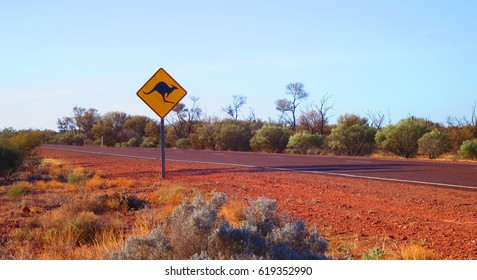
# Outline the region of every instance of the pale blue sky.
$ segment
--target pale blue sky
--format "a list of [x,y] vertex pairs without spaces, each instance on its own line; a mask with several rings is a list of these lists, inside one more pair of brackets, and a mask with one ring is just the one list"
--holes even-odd
[[278,118],[273,101],[285,97],[285,86],[291,82],[302,82],[310,95],[306,103],[319,101],[325,93],[332,95],[335,103],[333,115],[348,113],[363,114],[367,110],[389,114],[394,123],[410,114],[443,122],[448,115],[469,116],[473,103],[477,101],[477,1],[370,1],[137,1],[26,1],[0,0],[0,127],[56,129],[56,118],[69,115],[73,106],[98,109],[100,113],[119,111],[158,118],[136,95],[136,91],[162,66],[188,91],[189,96],[200,97],[199,103],[210,115],[225,116],[220,108],[230,103],[234,94],[246,96],[248,101],[242,115],[248,115],[248,107],[254,107],[257,118]]

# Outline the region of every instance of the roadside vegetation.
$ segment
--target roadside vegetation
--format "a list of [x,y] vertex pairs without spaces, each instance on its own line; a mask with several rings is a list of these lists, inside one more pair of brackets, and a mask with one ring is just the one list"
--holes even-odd
[[69,166],[57,160],[43,158],[37,166],[29,171],[29,176],[0,187],[2,208],[10,210],[0,213],[1,230],[0,259],[326,259],[327,243],[315,227],[309,228],[300,220],[278,214],[276,201],[261,197],[246,205],[232,201],[228,201],[224,193],[204,194],[197,190],[179,186],[172,186],[165,182],[158,183],[154,190],[137,195],[132,192],[141,187],[139,182],[122,179],[108,179],[92,170]]
[[191,186],[185,186],[163,181],[146,185],[141,182],[121,178],[111,179],[93,170],[78,166],[71,166],[59,160],[47,158],[39,161],[38,165],[27,172],[19,171],[10,182],[0,186],[0,199],[2,210],[0,214],[0,259],[224,259],[437,259],[437,255],[417,241],[408,245],[396,244],[394,239],[361,242],[357,236],[347,236],[340,234],[332,234],[333,230],[325,227],[307,226],[303,221],[277,213],[278,205],[276,201],[261,197],[245,202],[228,198],[223,192],[204,192]]
[[[275,101],[278,119],[274,120],[270,118],[266,121],[256,118],[253,108],[249,108],[248,115],[242,114],[247,101],[244,96],[234,95],[231,104],[223,107],[226,118],[208,116],[200,106],[196,97],[191,97],[191,105],[180,103],[176,105],[166,118],[165,136],[165,145],[170,148],[268,152],[269,153],[287,153],[416,158],[459,160],[477,160],[477,104],[470,109],[470,117],[461,117],[449,116],[445,124],[433,122],[429,119],[410,116],[393,124],[390,118],[379,112],[366,111],[363,115],[353,114],[338,115],[336,124],[330,123],[334,105],[332,96],[325,94],[319,102],[304,103],[311,95],[304,90],[304,85],[300,83],[291,83],[286,88],[286,97]],[[57,120],[58,131],[16,131],[12,128],[7,128],[0,132],[1,173],[5,174],[17,169],[22,158],[28,158],[33,146],[45,143],[71,145],[100,145],[122,147],[137,147],[152,148],[160,146],[160,125],[158,121],[145,116],[128,114],[123,112],[108,112],[102,115],[94,108],[73,107],[71,116],[61,117]]]
[[[292,83],[286,86],[286,97],[275,101],[278,118],[265,121],[256,118],[253,108],[249,108],[248,116],[242,112],[247,103],[246,96],[233,95],[232,103],[222,108],[226,118],[208,116],[200,106],[196,97],[191,97],[191,105],[177,104],[166,118],[165,145],[170,148],[242,151],[254,151],[276,153],[322,154],[331,155],[397,157],[410,158],[421,157],[425,158],[455,160],[459,159],[472,160],[477,159],[477,104],[470,109],[470,118],[449,116],[445,124],[433,122],[429,119],[410,116],[393,124],[390,118],[379,112],[366,111],[363,115],[353,114],[338,115],[336,124],[330,123],[334,105],[332,96],[325,94],[319,102],[304,103],[311,95],[304,90],[304,85],[300,83]],[[108,112],[102,115],[94,108],[73,107],[72,116],[62,117],[57,120],[58,132],[40,132],[48,136],[44,139],[44,143],[72,145],[101,145],[123,147],[158,147],[160,143],[160,126],[158,121],[145,116],[135,115],[131,116],[123,112]],[[6,135],[18,133],[12,129],[5,129],[1,134]]]

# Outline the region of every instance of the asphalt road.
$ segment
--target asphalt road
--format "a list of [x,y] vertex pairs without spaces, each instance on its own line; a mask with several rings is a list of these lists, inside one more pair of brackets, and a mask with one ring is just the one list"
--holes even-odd
[[[223,164],[235,166],[268,168],[269,169],[332,175],[381,180],[427,184],[440,186],[477,189],[477,164],[449,163],[417,160],[385,159],[376,159],[357,157],[313,156],[278,154],[269,154],[246,152],[211,151],[199,150],[188,150],[166,149],[166,161],[195,162],[209,164]],[[88,146],[78,146],[44,145],[43,148],[97,154],[161,160],[161,149],[141,148],[123,148]]]

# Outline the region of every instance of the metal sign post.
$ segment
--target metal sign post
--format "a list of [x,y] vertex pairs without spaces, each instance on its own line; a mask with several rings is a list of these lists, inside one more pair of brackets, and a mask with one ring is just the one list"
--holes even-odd
[[164,118],[161,118],[161,150],[162,168],[162,178],[165,179],[166,179],[166,175],[165,158],[165,131]]
[[180,86],[164,69],[160,68],[137,92],[137,96],[147,104],[161,119],[161,148],[162,170],[162,178],[166,179],[165,164],[165,130],[164,119],[169,112],[174,108],[187,93],[185,89]]

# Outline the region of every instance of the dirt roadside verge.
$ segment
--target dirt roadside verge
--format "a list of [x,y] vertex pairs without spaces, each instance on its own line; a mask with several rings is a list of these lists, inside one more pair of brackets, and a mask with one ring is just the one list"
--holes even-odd
[[[398,253],[413,245],[417,245],[432,250],[440,259],[477,259],[477,191],[472,191],[413,184],[389,182],[299,173],[266,170],[258,168],[247,168],[189,163],[169,162],[167,166],[168,181],[175,184],[201,190],[205,192],[225,192],[230,198],[245,201],[263,196],[277,200],[279,211],[285,214],[305,220],[308,225],[316,225],[328,241],[335,258],[360,258],[362,254],[377,249]],[[61,159],[71,164],[99,171],[109,178],[124,178],[136,180],[142,186],[130,192],[144,193],[155,191],[147,186],[161,181],[160,175],[161,169],[160,161],[86,154],[40,149],[40,153],[45,157]]]

